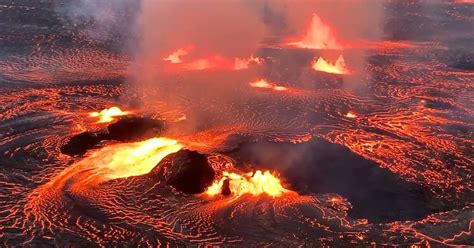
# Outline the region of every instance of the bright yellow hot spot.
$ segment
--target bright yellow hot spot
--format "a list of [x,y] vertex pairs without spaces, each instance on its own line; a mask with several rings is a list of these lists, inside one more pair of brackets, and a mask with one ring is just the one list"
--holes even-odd
[[62,178],[68,175],[81,174],[75,178],[78,187],[97,184],[114,179],[143,175],[149,173],[165,157],[180,150],[184,146],[173,139],[161,137],[159,138],[154,138],[139,142],[131,143],[123,143],[111,145],[93,151],[86,157],[77,163],[57,178]]
[[357,116],[357,115],[351,112],[348,112],[346,115],[347,118],[356,118]]
[[154,138],[144,141],[124,145],[122,144],[116,146],[106,147],[111,149],[102,150],[99,157],[95,157],[102,162],[102,166],[101,170],[106,173],[103,175],[109,179],[124,178],[126,177],[143,175],[148,173],[165,157],[180,150],[183,146],[175,140],[167,138],[162,137],[158,138]]
[[286,91],[289,89],[286,87],[277,85],[270,83],[266,80],[265,79],[261,79],[259,80],[254,82],[250,82],[249,85],[252,87],[270,89],[272,89],[276,91]]
[[260,80],[253,82],[250,83],[250,86],[260,88],[273,88],[273,87],[268,81],[264,79],[260,79]]
[[345,63],[345,61],[342,55],[340,56],[339,56],[335,63],[336,64],[333,64],[324,59],[325,58],[320,57],[313,63],[312,68],[317,71],[321,71],[329,73],[338,74],[349,74],[350,72]]
[[211,196],[219,194],[222,190],[223,185],[225,180],[229,180],[229,187],[231,194],[237,197],[246,194],[250,194],[255,195],[266,194],[274,197],[279,196],[287,191],[281,184],[280,180],[276,176],[272,174],[268,171],[263,172],[258,170],[254,173],[249,173],[241,175],[235,173],[225,172],[224,171],[223,176],[220,180],[216,181],[207,189],[206,194]]
[[168,61],[174,64],[178,64],[183,62],[182,61],[180,57],[183,56],[187,55],[188,53],[189,52],[184,49],[178,49],[178,50],[169,55],[168,57],[164,58],[163,59],[163,60]]
[[91,117],[98,117],[99,119],[98,123],[106,123],[110,122],[114,120],[114,117],[120,116],[124,116],[129,114],[132,112],[126,111],[122,111],[120,108],[116,107],[110,107],[112,108],[105,109],[100,112],[93,112],[88,115]]

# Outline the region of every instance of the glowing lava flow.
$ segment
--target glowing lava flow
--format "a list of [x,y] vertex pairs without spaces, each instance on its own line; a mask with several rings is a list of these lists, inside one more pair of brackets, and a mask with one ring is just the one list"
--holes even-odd
[[189,54],[188,49],[180,48],[162,60],[167,61],[177,66],[173,68],[192,71],[209,70],[239,70],[248,69],[250,65],[254,64],[258,65],[262,65],[264,63],[264,59],[262,58],[251,56],[247,58],[229,58],[219,55],[215,55],[203,58],[192,59],[187,61],[182,61],[181,57]]
[[335,35],[330,26],[323,22],[321,18],[317,14],[313,14],[313,16],[309,28],[304,36],[296,41],[288,42],[287,45],[301,48],[312,49],[329,49],[340,50],[344,48],[336,38]]
[[281,184],[280,180],[268,171],[263,172],[258,170],[254,173],[251,172],[243,175],[235,174],[237,173],[225,172],[223,173],[223,177],[219,180],[214,182],[206,191],[206,195],[212,196],[216,195],[222,192],[225,183],[228,179],[228,184],[231,195],[238,197],[245,194],[259,195],[264,194],[275,197],[280,195],[288,191]]
[[237,70],[248,69],[250,64],[253,63],[258,64],[256,65],[261,65],[265,62],[264,61],[262,58],[256,57],[251,56],[250,58],[243,58],[245,59],[237,58],[235,59],[234,68],[232,69]]
[[101,165],[91,172],[102,175],[101,178],[108,180],[143,175],[148,173],[165,157],[180,150],[183,146],[173,139],[161,137],[159,138],[154,138],[140,142],[125,144],[120,144],[108,146],[98,151],[93,153],[85,159],[78,163],[83,163]]
[[143,175],[148,173],[165,157],[180,150],[183,146],[175,140],[163,137],[159,137],[133,143],[123,143],[110,145],[94,151],[90,153],[87,157],[64,170],[52,179],[45,187],[56,189],[62,188],[67,182],[71,182],[71,188],[81,190],[100,183],[115,179]]
[[336,61],[335,64],[333,64],[320,57],[313,63],[312,68],[317,71],[321,71],[329,73],[338,74],[350,74],[350,72],[346,65],[345,61],[342,55],[340,55]]
[[352,112],[348,112],[345,116],[348,118],[357,118],[357,115]]
[[114,120],[114,117],[123,116],[131,114],[131,112],[127,111],[122,111],[120,108],[116,107],[110,107],[112,108],[105,109],[100,112],[93,112],[88,115],[91,117],[98,117],[99,119],[98,123],[106,123],[110,122]]
[[211,69],[224,70],[239,70],[248,69],[250,64],[254,63],[260,66],[263,62],[263,59],[259,58],[252,57],[248,58],[240,58],[230,59],[218,55],[208,58],[200,59],[183,64],[183,68],[187,70],[207,70]]
[[260,80],[253,82],[252,82],[248,84],[252,87],[261,88],[272,89],[276,91],[286,91],[289,89],[286,87],[277,85],[269,83],[268,81],[264,79],[260,79]]
[[184,49],[178,49],[178,50],[169,55],[168,57],[164,58],[163,59],[163,60],[168,61],[174,64],[177,64],[182,62],[181,58],[180,57],[189,54],[187,53],[189,52]]

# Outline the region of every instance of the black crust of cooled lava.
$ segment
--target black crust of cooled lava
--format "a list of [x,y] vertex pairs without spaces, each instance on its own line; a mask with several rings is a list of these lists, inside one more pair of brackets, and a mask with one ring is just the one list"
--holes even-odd
[[207,187],[211,185],[214,179],[215,175],[213,168],[209,164],[206,156],[197,152],[188,150],[182,150],[168,156],[171,162],[166,169],[167,173],[166,179],[167,183],[177,190],[189,194],[196,194],[203,193]]
[[155,137],[162,133],[165,125],[162,121],[144,117],[128,117],[119,120],[107,126],[107,133],[103,130],[96,133],[87,131],[71,137],[67,143],[60,147],[61,153],[71,156],[79,156],[85,154],[88,150],[96,148],[99,143],[104,140],[115,140],[125,142],[129,142],[140,141],[149,138]]
[[111,124],[107,127],[109,135],[109,139],[127,142],[130,141],[139,141],[148,138],[156,137],[158,135],[162,132],[164,128],[164,124],[162,121],[156,120],[150,118],[136,117],[127,117],[120,120],[116,122]]
[[105,139],[107,134],[100,134],[89,132],[84,132],[74,136],[64,145],[60,147],[61,154],[62,153],[71,156],[82,155],[86,153],[89,149],[93,149],[97,146],[99,142]]
[[470,71],[474,71],[474,53],[472,52],[468,52],[461,50],[454,50],[450,52],[450,53],[446,58],[446,63],[450,65],[452,67],[457,69]]

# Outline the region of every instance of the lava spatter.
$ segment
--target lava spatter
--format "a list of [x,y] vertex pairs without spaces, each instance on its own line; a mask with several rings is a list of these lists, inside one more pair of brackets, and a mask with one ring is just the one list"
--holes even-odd
[[275,197],[279,196],[287,191],[281,184],[280,180],[276,176],[272,174],[268,171],[263,172],[258,169],[257,171],[241,175],[231,172],[224,171],[222,178],[215,182],[207,189],[206,194],[212,196],[220,193],[224,195],[224,191],[228,190],[231,195],[238,197],[247,194],[255,195],[266,194],[270,196]]

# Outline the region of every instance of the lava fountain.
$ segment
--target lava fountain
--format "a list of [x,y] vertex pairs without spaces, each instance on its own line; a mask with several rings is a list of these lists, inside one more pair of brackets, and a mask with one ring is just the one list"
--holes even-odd
[[91,171],[95,174],[100,175],[100,178],[107,180],[143,175],[149,173],[163,158],[172,153],[179,151],[183,146],[177,140],[161,137],[134,143],[122,144],[118,144],[105,147],[101,150],[93,153],[84,160],[78,163],[85,164],[96,164],[100,166]]
[[[227,189],[233,196],[238,197],[247,194],[258,195],[265,194],[274,197],[279,196],[288,191],[281,184],[280,179],[268,171],[263,172],[258,170],[253,173],[251,172],[246,174],[240,175],[239,174],[225,171],[222,178],[216,181],[209,187],[205,193],[210,196],[216,195],[220,193],[224,193]],[[228,189],[225,188],[227,187],[228,183]]]
[[285,44],[294,47],[309,49],[325,49],[342,50],[344,47],[337,39],[332,28],[321,19],[317,14],[313,14],[311,22],[304,36],[300,38],[293,39]]
[[277,91],[286,91],[289,89],[286,87],[282,86],[271,83],[264,79],[261,79],[253,82],[251,82],[248,84],[252,87],[257,88],[271,89]]
[[350,74],[350,70],[348,68],[342,55],[340,55],[334,64],[328,61],[321,57],[314,61],[312,67],[314,70],[319,71],[335,74]]
[[53,188],[58,189],[62,188],[66,182],[73,182],[71,187],[77,189],[99,184],[113,179],[124,178],[143,175],[148,173],[165,157],[180,150],[184,146],[176,140],[163,137],[153,138],[144,141],[132,143],[124,143],[109,145],[100,149],[89,153],[87,157],[64,170],[56,176],[47,184]]
[[184,56],[188,54],[188,51],[184,49],[181,48],[171,54],[165,58],[162,59],[171,63],[176,64],[182,63],[181,56]]
[[189,49],[180,48],[169,55],[162,59],[169,62],[175,66],[171,68],[187,71],[217,70],[233,70],[235,71],[247,69],[252,65],[261,65],[264,63],[264,59],[259,57],[255,57],[252,55],[249,57],[240,57],[231,58],[223,56],[219,54],[210,55],[203,57],[187,59],[188,60],[183,59],[182,56],[191,55],[191,53]]
[[96,122],[99,123],[107,123],[111,122],[116,119],[113,117],[117,117],[124,116],[131,114],[131,111],[122,111],[119,107],[115,107],[115,106],[103,110],[99,112],[92,112],[88,115],[91,117],[96,117],[100,119]]

